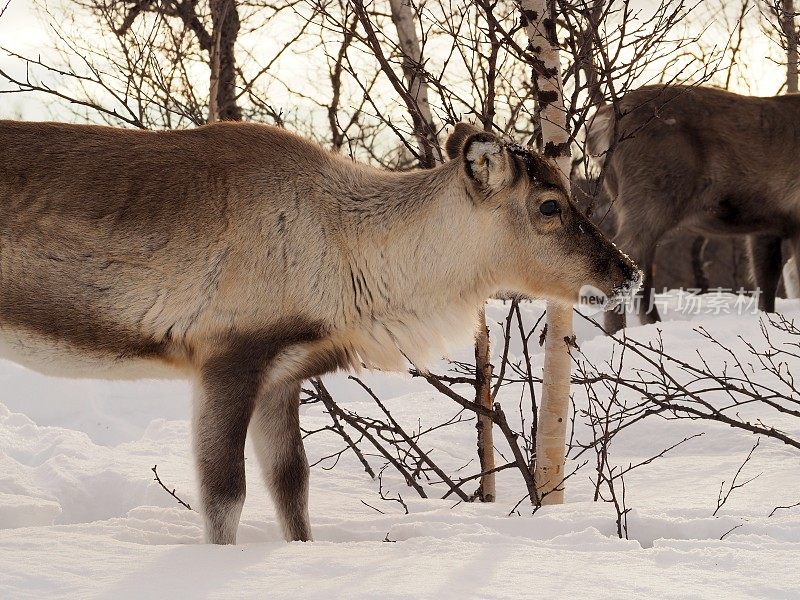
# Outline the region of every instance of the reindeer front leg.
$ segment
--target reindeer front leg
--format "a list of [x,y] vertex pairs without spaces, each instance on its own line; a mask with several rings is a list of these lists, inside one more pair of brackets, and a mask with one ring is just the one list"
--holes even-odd
[[261,357],[246,346],[231,348],[206,361],[202,367],[195,394],[193,425],[194,449],[200,487],[201,510],[204,518],[206,543],[234,545],[246,491],[244,451],[247,430],[260,382],[262,370],[257,362]]
[[753,277],[757,286],[760,290],[759,301],[759,309],[768,312],[774,312],[776,292],[782,269],[782,239],[776,236],[762,235],[756,235],[747,237],[747,245]]

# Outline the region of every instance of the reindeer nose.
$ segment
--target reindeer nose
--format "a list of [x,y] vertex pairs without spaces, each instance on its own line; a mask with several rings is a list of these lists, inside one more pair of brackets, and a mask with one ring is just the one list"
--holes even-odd
[[621,270],[624,277],[626,281],[632,280],[633,278],[637,277],[641,278],[641,271],[629,260],[621,260]]
[[633,297],[638,291],[642,284],[643,279],[643,275],[642,271],[636,268],[629,268],[630,274],[621,285],[614,290],[614,298],[624,301]]

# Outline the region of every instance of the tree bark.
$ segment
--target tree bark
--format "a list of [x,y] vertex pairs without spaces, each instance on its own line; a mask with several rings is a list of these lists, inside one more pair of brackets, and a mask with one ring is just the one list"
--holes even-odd
[[214,123],[220,120],[219,104],[218,100],[220,71],[220,57],[221,37],[219,29],[214,35],[212,45],[209,50],[210,83],[209,86],[209,99],[207,123]]
[[236,0],[210,0],[212,23],[212,38],[209,53],[210,74],[209,122],[214,122],[219,120],[238,121],[242,120],[242,114],[237,102],[236,79],[235,45],[240,27],[240,22]]
[[391,16],[397,31],[400,48],[403,54],[402,69],[409,91],[410,98],[416,107],[417,115],[411,114],[415,129],[414,133],[419,142],[419,155],[429,162],[428,166],[443,162],[443,158],[437,142],[436,130],[428,96],[428,86],[422,65],[421,46],[415,27],[415,13],[409,0],[390,0]]
[[[798,93],[798,45],[798,29],[795,23],[795,9],[794,0],[783,0],[783,13],[780,19],[780,24],[786,38],[787,64],[787,94]],[[800,298],[800,284],[798,278],[797,262],[800,261],[800,256],[794,254],[784,266],[783,270],[784,288],[788,298]]]
[[[539,499],[542,504],[558,504],[564,501],[564,477],[566,429],[568,419],[571,364],[569,344],[573,337],[572,322],[572,307],[550,301],[547,305],[547,328],[541,404],[536,443],[536,459],[534,475]],[[529,39],[529,50],[532,55],[532,75],[542,127],[542,147],[544,155],[555,161],[569,191],[570,150],[557,39],[554,0],[521,0],[522,21]]]
[[786,37],[787,43],[786,49],[787,53],[787,93],[798,93],[798,31],[795,21],[795,5],[794,0],[783,0],[783,14],[781,20],[781,26]]
[[[496,466],[495,460],[493,438],[493,422],[490,417],[479,415],[476,422],[477,434],[477,445],[480,467],[482,474],[476,495],[483,502],[494,502],[496,498],[496,482],[495,473],[491,472]],[[492,400],[491,385],[493,370],[493,366],[490,361],[491,355],[489,334],[485,316],[485,306],[480,310],[478,329],[475,340],[476,380],[476,403],[490,410],[492,409]]]

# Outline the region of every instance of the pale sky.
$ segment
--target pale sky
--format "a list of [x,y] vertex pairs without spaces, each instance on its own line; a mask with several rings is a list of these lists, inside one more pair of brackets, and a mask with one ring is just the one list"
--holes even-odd
[[[52,45],[51,37],[46,25],[35,13],[33,0],[11,0],[10,4],[0,20],[0,45],[21,54],[35,56],[39,54],[47,56]],[[46,99],[39,101],[28,95],[24,97],[13,94],[2,94],[0,98],[0,116],[12,117],[22,116],[29,119],[40,118],[47,118],[48,112],[42,104]],[[0,50],[0,66],[15,76],[24,75],[24,70],[20,62]],[[0,77],[0,89],[7,89],[8,85]],[[0,6],[5,4],[4,0],[0,0]]]
[[[756,19],[751,18],[744,32],[744,42],[742,46],[742,59],[749,66],[744,72],[744,81],[734,81],[732,88],[736,91],[758,95],[771,95],[777,92],[785,78],[784,67],[775,64],[774,59],[780,60],[781,54],[777,46],[766,38]],[[17,52],[31,56],[53,57],[53,38],[46,21],[37,14],[33,0],[11,0],[10,6],[0,21],[0,44]],[[73,115],[54,99],[40,96],[0,94],[0,116],[5,117],[32,119],[74,119]],[[713,8],[722,3],[714,2],[703,2],[696,18],[685,26],[696,29],[705,26],[704,41],[709,46],[725,44],[725,16]],[[0,65],[16,75],[24,74],[21,62],[0,51]],[[739,10],[740,1],[726,2],[726,11],[732,14]],[[646,9],[654,4],[656,0],[635,0],[631,3]],[[48,4],[56,10],[65,0],[48,0]],[[653,65],[650,70],[654,76],[660,73],[660,65]],[[0,89],[7,88],[7,84],[0,83]],[[293,68],[290,64],[283,68]],[[768,60],[770,54],[774,60]],[[1,7],[5,0],[0,0]],[[257,43],[264,43],[263,39]]]

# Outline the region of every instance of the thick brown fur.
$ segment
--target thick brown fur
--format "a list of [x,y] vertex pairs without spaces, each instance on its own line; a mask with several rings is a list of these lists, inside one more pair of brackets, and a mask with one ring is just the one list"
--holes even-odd
[[[615,124],[614,107],[603,106],[592,120],[588,135],[589,152],[602,164],[611,147],[605,181],[619,223],[615,243],[641,265],[645,273],[644,295],[640,313],[645,322],[659,320],[655,308],[648,312],[653,284],[653,260],[659,240],[669,231],[677,227],[704,235],[750,235],[751,262],[756,283],[761,289],[761,308],[774,311],[775,294],[781,268],[780,238],[790,238],[796,255],[800,248],[800,95],[749,98],[712,87],[647,86],[624,95],[618,106],[621,116]],[[624,315],[608,314],[608,328],[614,331],[624,326]]]

